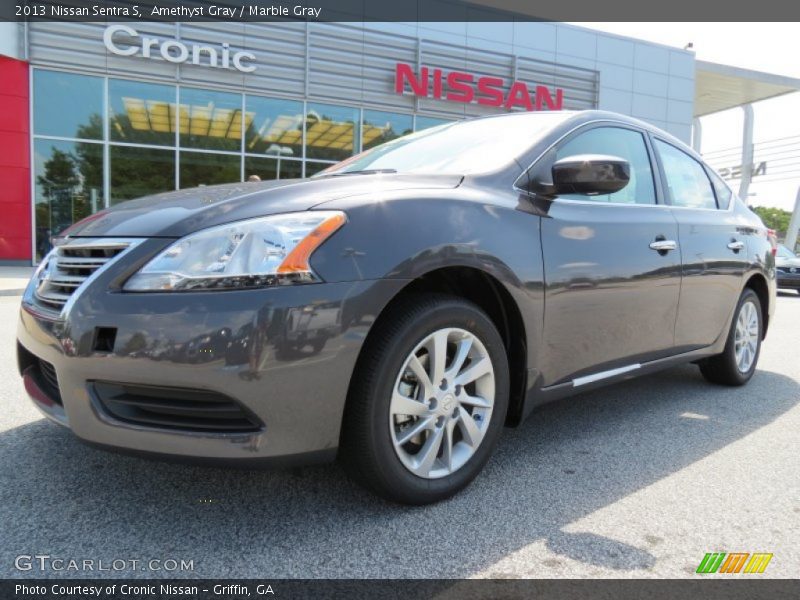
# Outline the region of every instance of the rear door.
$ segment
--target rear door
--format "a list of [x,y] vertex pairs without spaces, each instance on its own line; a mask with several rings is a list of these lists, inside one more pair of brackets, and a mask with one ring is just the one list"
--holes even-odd
[[546,285],[543,360],[542,371],[546,386],[584,377],[593,377],[670,354],[674,343],[674,329],[680,286],[680,255],[677,249],[678,226],[669,208],[659,202],[660,181],[654,175],[652,152],[647,135],[633,127],[602,124],[581,129],[549,152],[534,168],[549,170],[555,160],[579,154],[601,154],[618,156],[627,160],[631,167],[631,182],[616,194],[588,196],[564,195],[553,200],[541,222],[541,236]]
[[678,236],[682,259],[682,282],[675,334],[677,351],[684,351],[712,344],[719,336],[728,333],[723,330],[740,294],[748,256],[747,245],[747,224],[741,223],[732,208],[732,193],[723,182],[700,162],[684,151],[664,140],[654,138],[654,146],[663,169],[665,195],[678,224],[679,232]]

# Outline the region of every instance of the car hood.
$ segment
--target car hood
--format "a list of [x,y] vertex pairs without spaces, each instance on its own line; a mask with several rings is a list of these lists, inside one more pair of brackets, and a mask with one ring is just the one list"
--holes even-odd
[[188,189],[148,196],[122,203],[85,218],[62,232],[61,236],[82,237],[180,237],[205,228],[230,222],[274,214],[307,210],[347,196],[405,190],[455,188],[463,179],[462,175],[354,174],[343,176],[229,184]]
[[776,266],[780,268],[796,267],[800,268],[800,258],[776,258]]

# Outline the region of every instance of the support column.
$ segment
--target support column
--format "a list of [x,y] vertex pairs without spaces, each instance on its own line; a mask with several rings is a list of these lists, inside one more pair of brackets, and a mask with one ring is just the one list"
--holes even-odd
[[748,199],[749,187],[752,179],[753,157],[753,130],[754,118],[753,109],[751,104],[747,104],[742,106],[744,113],[743,136],[741,162],[741,177],[739,190],[738,194],[742,201],[749,205]]
[[701,153],[702,139],[702,125],[699,117],[695,117],[693,120],[692,139],[692,148],[699,154]]
[[786,234],[784,245],[794,252],[797,241],[798,233],[798,229],[800,229],[800,188],[798,188],[795,205]]

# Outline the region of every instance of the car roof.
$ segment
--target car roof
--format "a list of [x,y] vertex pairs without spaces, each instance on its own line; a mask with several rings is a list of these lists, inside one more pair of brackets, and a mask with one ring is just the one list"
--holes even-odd
[[538,111],[521,111],[483,116],[477,119],[500,119],[529,118],[531,114],[550,114],[556,112],[564,115],[564,121],[557,127],[565,132],[582,125],[600,121],[609,121],[628,125],[643,129],[671,144],[677,146],[697,159],[704,162],[702,158],[695,150],[673,135],[645,121],[615,112],[591,109],[587,110]]

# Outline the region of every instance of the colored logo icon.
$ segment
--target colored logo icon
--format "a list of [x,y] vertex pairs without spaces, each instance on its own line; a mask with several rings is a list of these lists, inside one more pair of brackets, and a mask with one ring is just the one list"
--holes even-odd
[[758,574],[763,573],[774,555],[771,553],[706,553],[695,573],[702,574],[711,574],[715,573],[726,574],[736,574],[740,573],[751,574]]

